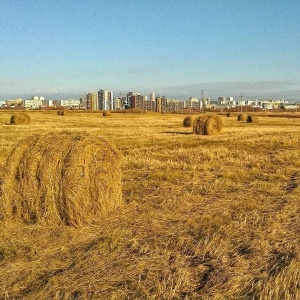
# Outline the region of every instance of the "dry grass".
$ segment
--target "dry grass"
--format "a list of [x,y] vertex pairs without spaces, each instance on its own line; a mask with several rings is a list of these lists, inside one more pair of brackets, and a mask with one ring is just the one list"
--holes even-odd
[[[109,215],[96,224],[77,229],[66,226],[19,225],[12,222],[0,221],[0,299],[200,299],[299,299],[300,261],[299,225],[300,159],[300,119],[265,117],[260,119],[260,123],[246,124],[222,115],[223,127],[221,136],[192,135],[189,128],[182,127],[182,115],[168,114],[114,114],[109,118],[99,118],[99,113],[75,114],[59,122],[53,113],[32,112],[33,125],[21,127],[4,126],[0,133],[0,155],[4,161],[18,139],[30,136],[38,131],[44,133],[52,132],[59,133],[67,129],[72,132],[85,131],[102,135],[116,145],[123,154],[123,197],[126,203],[124,209]],[[0,117],[6,119],[9,113],[1,113]]]

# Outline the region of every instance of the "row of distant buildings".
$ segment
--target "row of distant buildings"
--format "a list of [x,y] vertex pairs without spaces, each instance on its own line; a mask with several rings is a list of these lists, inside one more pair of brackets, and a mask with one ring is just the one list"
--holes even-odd
[[6,100],[2,107],[12,108],[39,109],[50,109],[61,108],[95,110],[110,110],[137,109],[147,111],[166,112],[195,111],[199,111],[215,109],[230,109],[246,107],[250,106],[254,108],[259,108],[265,110],[270,110],[279,108],[294,109],[299,108],[299,104],[292,104],[285,100],[243,100],[241,96],[240,99],[236,100],[232,97],[218,97],[217,101],[213,101],[208,97],[202,97],[199,99],[195,97],[191,97],[187,100],[177,99],[169,99],[165,96],[157,96],[153,93],[150,93],[150,97],[134,92],[129,92],[125,95],[119,94],[118,97],[114,97],[113,91],[107,91],[102,89],[95,93],[89,93],[78,100],[74,99],[66,99],[48,100],[41,96],[34,96],[30,99],[23,99],[19,98],[12,100]]

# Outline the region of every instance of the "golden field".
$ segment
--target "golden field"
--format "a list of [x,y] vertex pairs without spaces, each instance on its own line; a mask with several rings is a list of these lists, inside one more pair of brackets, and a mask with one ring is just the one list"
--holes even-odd
[[113,143],[122,153],[122,177],[124,207],[91,225],[84,227],[28,225],[0,220],[0,300],[43,299],[67,300],[84,299],[122,300],[145,299],[264,299],[300,300],[300,118],[267,115],[259,116],[259,123],[237,122],[237,114],[231,117],[221,116],[224,126],[219,136],[204,136],[192,134],[192,129],[183,127],[184,114],[131,114],[115,113],[105,117],[101,113],[71,112],[66,116],[59,116],[53,111],[30,111],[31,125],[6,125],[12,113],[8,111],[1,112],[0,149],[1,179],[3,175],[6,159],[18,140],[35,134],[60,133],[64,131],[97,133]]

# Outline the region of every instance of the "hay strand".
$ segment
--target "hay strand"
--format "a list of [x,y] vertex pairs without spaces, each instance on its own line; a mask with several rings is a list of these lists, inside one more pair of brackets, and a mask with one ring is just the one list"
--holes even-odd
[[106,140],[96,135],[84,133],[78,133],[64,132],[66,133],[31,136],[19,142],[12,151],[7,163],[1,189],[2,194],[0,200],[0,213],[4,219],[19,220],[27,224],[40,223],[38,224],[79,226],[91,223],[102,217],[122,204],[121,174],[120,167],[120,152]]

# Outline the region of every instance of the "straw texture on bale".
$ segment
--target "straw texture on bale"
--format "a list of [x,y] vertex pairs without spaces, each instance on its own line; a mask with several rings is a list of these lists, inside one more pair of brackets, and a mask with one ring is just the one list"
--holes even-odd
[[200,135],[219,135],[223,126],[223,122],[219,116],[212,115],[214,116],[200,116],[196,118],[193,128],[193,133]]
[[254,116],[256,115],[252,116],[250,114],[247,118],[247,122],[250,123],[259,123],[259,121],[258,116]]
[[10,124],[17,125],[26,125],[30,124],[31,119],[30,118],[28,114],[21,112],[19,113],[15,113],[15,114],[11,116],[10,123]]
[[246,122],[247,120],[248,115],[246,114],[239,114],[237,120],[242,122]]
[[40,223],[38,224],[79,226],[91,223],[102,217],[122,204],[122,196],[120,162],[121,158],[120,153],[114,146],[104,139],[94,134],[66,132],[62,133],[52,133],[45,135],[35,135],[20,141],[11,152],[6,165],[1,188],[0,207],[1,217],[7,220],[21,221],[27,224]]
[[111,116],[111,111],[103,111],[103,116]]
[[196,116],[194,115],[190,116],[186,116],[183,121],[183,126],[186,127],[193,127],[194,123],[196,119]]

